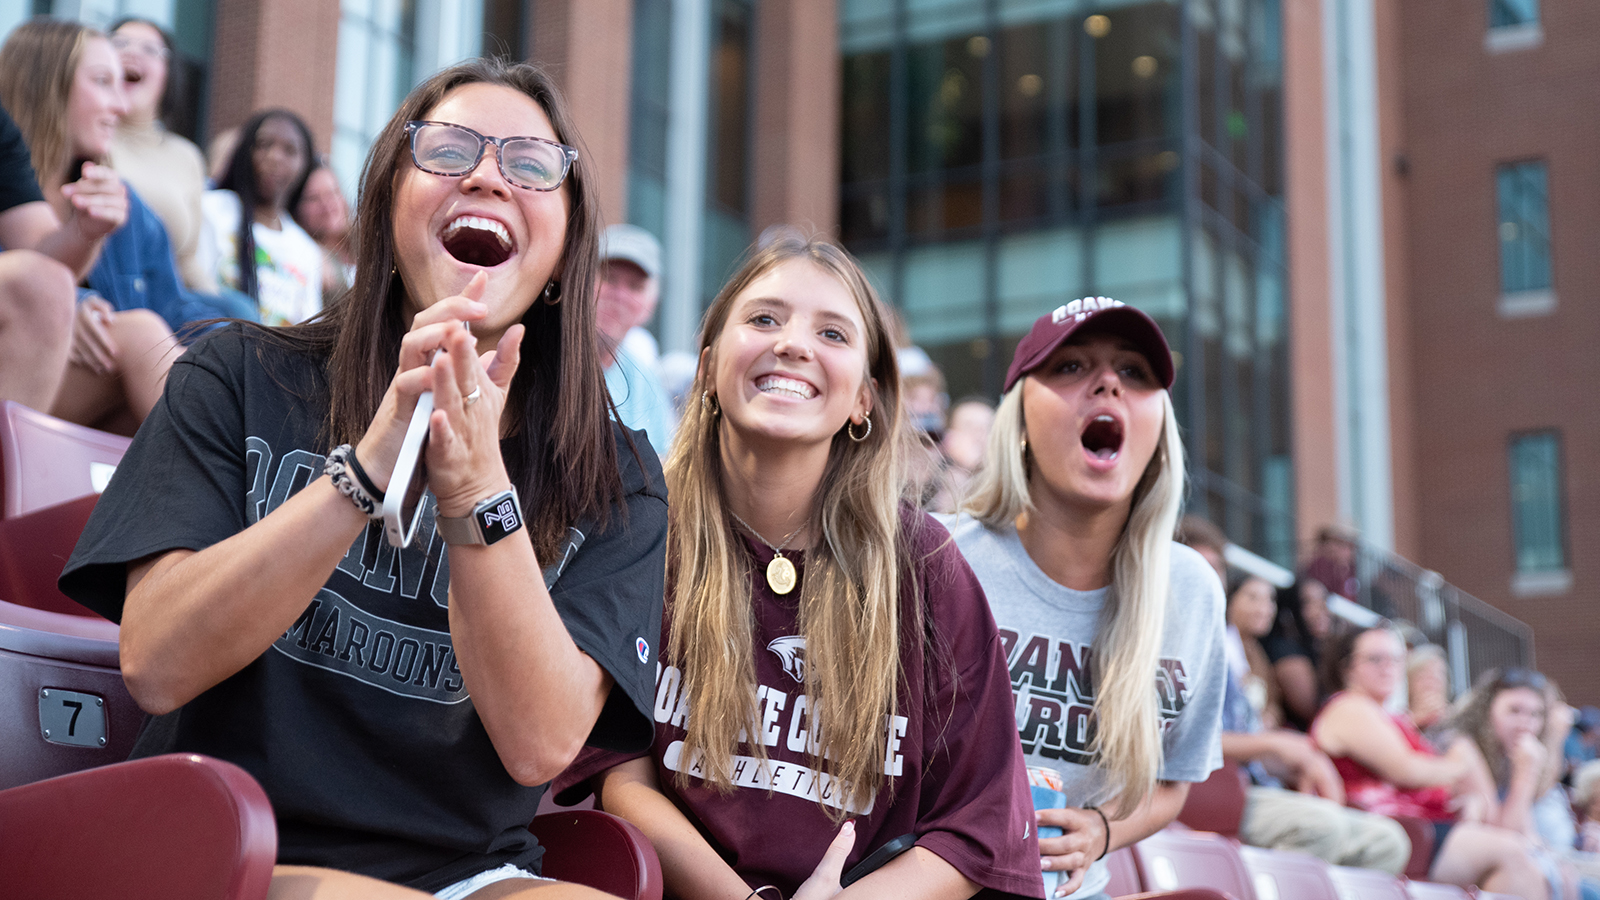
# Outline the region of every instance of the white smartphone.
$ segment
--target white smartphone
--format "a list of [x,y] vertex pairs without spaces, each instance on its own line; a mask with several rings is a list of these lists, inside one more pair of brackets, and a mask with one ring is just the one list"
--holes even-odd
[[427,486],[425,452],[431,414],[434,408],[432,391],[424,391],[420,395],[397,458],[394,471],[384,497],[382,510],[386,536],[392,546],[402,548],[412,543],[419,526],[424,506],[423,499]]

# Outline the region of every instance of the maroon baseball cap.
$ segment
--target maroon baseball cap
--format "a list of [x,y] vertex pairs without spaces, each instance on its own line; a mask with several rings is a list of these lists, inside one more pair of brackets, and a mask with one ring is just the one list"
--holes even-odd
[[1092,326],[1099,331],[1125,338],[1146,356],[1162,386],[1171,389],[1175,374],[1170,348],[1158,325],[1145,313],[1120,301],[1104,297],[1088,297],[1072,301],[1040,317],[1018,345],[1005,379],[1003,392],[1009,392],[1018,380],[1040,365],[1072,335]]

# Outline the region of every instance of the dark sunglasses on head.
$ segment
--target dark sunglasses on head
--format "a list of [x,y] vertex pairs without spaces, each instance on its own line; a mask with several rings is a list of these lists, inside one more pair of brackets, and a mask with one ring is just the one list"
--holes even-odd
[[1512,667],[1504,670],[1497,680],[1501,688],[1527,688],[1543,692],[1548,686],[1548,680],[1541,672],[1523,667]]
[[578,155],[574,148],[546,139],[528,136],[494,137],[481,134],[472,129],[451,123],[414,120],[406,123],[414,165],[423,171],[449,177],[462,177],[473,171],[482,159],[486,144],[494,145],[497,164],[506,181],[521,188],[539,191],[556,190],[567,176]]

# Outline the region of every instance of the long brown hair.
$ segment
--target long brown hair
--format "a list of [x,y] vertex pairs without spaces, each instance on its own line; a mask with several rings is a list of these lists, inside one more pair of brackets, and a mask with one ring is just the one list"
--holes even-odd
[[[850,254],[832,243],[787,234],[752,252],[704,314],[700,350],[715,349],[737,297],[755,280],[785,262],[804,261],[835,277],[855,299],[866,325],[865,340],[873,429],[859,444],[846,435],[849,423],[835,434],[808,524],[822,538],[807,554],[805,579],[800,591],[798,626],[806,641],[805,694],[821,741],[808,749],[816,768],[827,771],[845,786],[840,808],[822,806],[834,821],[870,800],[884,783],[885,722],[895,714],[904,640],[920,639],[923,624],[918,603],[910,605],[915,621],[903,621],[899,595],[910,576],[910,549],[899,517],[906,443],[896,355],[874,290]],[[689,403],[665,469],[672,503],[668,536],[670,659],[682,669],[691,704],[683,758],[704,757],[704,779],[718,790],[732,791],[731,764],[742,729],[757,735],[750,561],[726,509],[721,462],[721,417],[713,403],[697,400],[712,388],[711,364],[704,364],[696,374]],[[759,739],[749,741],[750,751],[765,763],[765,748]]]
[[1526,688],[1539,694],[1545,706],[1539,736],[1542,743],[1546,738],[1551,722],[1549,711],[1560,703],[1564,703],[1564,697],[1556,684],[1538,671],[1522,667],[1493,668],[1483,673],[1449,724],[1475,743],[1488,765],[1498,786],[1505,788],[1510,778],[1510,747],[1503,747],[1494,730],[1491,711],[1496,696],[1508,690]]
[[354,225],[360,239],[353,287],[308,324],[271,331],[286,341],[326,355],[330,399],[325,429],[332,444],[358,441],[376,413],[397,368],[401,341],[406,332],[405,291],[396,273],[393,207],[398,180],[411,163],[404,123],[423,118],[453,90],[475,82],[505,86],[531,97],[546,113],[559,141],[580,150],[564,185],[571,205],[561,260],[559,301],[553,304],[534,297],[521,321],[526,327],[519,366],[506,399],[514,418],[501,450],[524,503],[535,548],[542,560],[552,559],[569,526],[582,519],[603,525],[610,507],[621,500],[622,486],[596,338],[595,307],[598,278],[598,202],[588,184],[587,158],[563,96],[544,72],[530,64],[483,58],[459,64],[434,75],[411,92],[375,140],[363,171]]
[[58,189],[65,182],[71,160],[71,138],[68,128],[67,110],[72,84],[87,41],[105,34],[69,20],[37,16],[16,27],[0,50],[0,103],[14,119],[29,145],[32,164],[41,186]]

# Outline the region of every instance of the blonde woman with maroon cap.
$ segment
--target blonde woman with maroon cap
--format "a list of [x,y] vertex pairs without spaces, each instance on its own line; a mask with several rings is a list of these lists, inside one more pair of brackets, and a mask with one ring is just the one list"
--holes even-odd
[[1144,313],[1109,298],[1084,298],[1040,317],[1016,349],[991,434],[988,457],[951,532],[985,589],[1008,655],[1022,748],[1030,766],[1052,769],[1069,807],[1038,812],[1040,839],[1047,888],[1057,896],[1102,897],[1108,878],[1104,855],[1167,826],[1181,809],[1190,783],[1205,780],[1221,763],[1219,732],[1225,673],[1222,590],[1217,577],[1197,552],[1172,542],[1185,482],[1183,451],[1169,391],[1174,375],[1171,354],[1157,325]]

